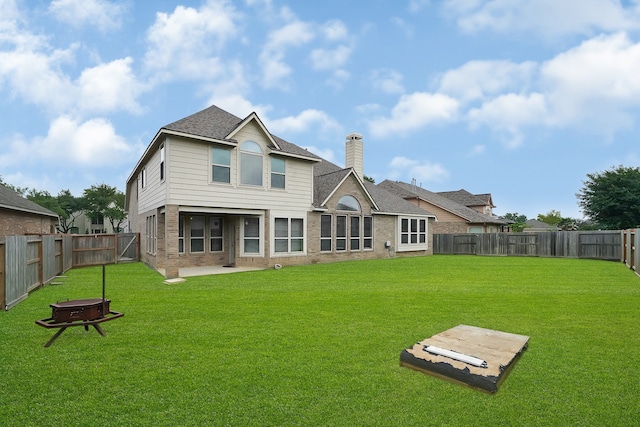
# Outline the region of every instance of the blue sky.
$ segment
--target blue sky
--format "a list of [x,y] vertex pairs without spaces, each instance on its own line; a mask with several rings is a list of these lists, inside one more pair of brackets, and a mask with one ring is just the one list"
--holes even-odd
[[566,217],[582,218],[576,196],[588,174],[618,166],[640,167],[640,1],[594,0],[336,0],[308,1],[280,0],[210,1],[0,0],[0,176],[11,185],[49,191],[53,195],[66,188],[78,196],[91,185],[105,183],[124,191],[126,179],[143,151],[160,127],[214,104],[243,118],[255,110],[271,132],[343,166],[345,135],[360,132],[365,140],[365,174],[380,182],[386,178],[417,183],[432,191],[466,190],[475,193],[491,193],[499,216],[514,211],[532,218],[556,209]]

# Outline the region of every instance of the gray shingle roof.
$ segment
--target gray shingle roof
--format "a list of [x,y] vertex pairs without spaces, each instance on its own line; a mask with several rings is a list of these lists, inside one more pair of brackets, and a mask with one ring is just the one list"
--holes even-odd
[[417,197],[454,214],[472,223],[482,223],[507,224],[504,220],[498,218],[483,214],[473,209],[441,195],[411,184],[398,181],[385,180],[378,185],[403,198],[412,198]]
[[438,192],[437,194],[455,201],[456,202],[468,207],[473,206],[486,206],[488,202],[486,200],[479,197],[463,189],[455,191]]
[[[321,203],[325,200],[342,180],[351,172],[351,168],[344,169],[330,162],[324,160],[314,165],[314,206],[321,207]],[[365,180],[364,182],[365,188],[378,207],[380,213],[388,213],[414,215],[432,215],[431,213],[378,186]]]
[[[162,129],[208,138],[224,141],[237,142],[236,140],[228,137],[244,120],[216,106],[212,106],[163,127]],[[320,160],[317,156],[305,149],[276,136],[271,134],[271,136],[279,147],[279,151],[275,146],[272,150]]]
[[2,208],[24,212],[32,213],[47,216],[58,218],[57,214],[19,195],[19,194],[3,185],[0,185],[0,208]]

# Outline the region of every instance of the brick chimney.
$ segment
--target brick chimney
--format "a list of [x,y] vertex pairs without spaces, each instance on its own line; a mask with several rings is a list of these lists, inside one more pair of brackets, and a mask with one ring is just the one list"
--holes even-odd
[[364,180],[364,162],[363,139],[363,135],[356,133],[352,133],[346,136],[346,155],[345,168],[353,168],[360,178]]

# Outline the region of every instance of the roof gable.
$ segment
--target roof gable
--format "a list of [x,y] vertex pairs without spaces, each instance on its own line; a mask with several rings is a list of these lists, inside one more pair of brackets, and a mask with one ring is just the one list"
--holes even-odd
[[225,138],[227,140],[235,140],[235,136],[243,129],[251,123],[255,123],[260,130],[263,134],[269,145],[277,150],[281,150],[278,144],[271,134],[269,133],[264,125],[255,112],[253,112],[239,123]]

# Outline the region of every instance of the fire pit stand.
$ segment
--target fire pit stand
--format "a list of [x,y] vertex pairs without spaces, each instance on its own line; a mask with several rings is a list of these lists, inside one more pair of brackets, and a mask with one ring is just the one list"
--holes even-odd
[[74,300],[50,304],[52,311],[51,317],[34,321],[38,325],[47,328],[57,328],[59,329],[55,334],[44,346],[49,347],[68,327],[79,326],[83,326],[87,332],[91,325],[103,336],[107,336],[99,324],[108,321],[124,316],[124,313],[112,311],[110,309],[110,300],[105,299],[105,267],[103,264],[102,277],[103,281],[102,298],[97,298]]

